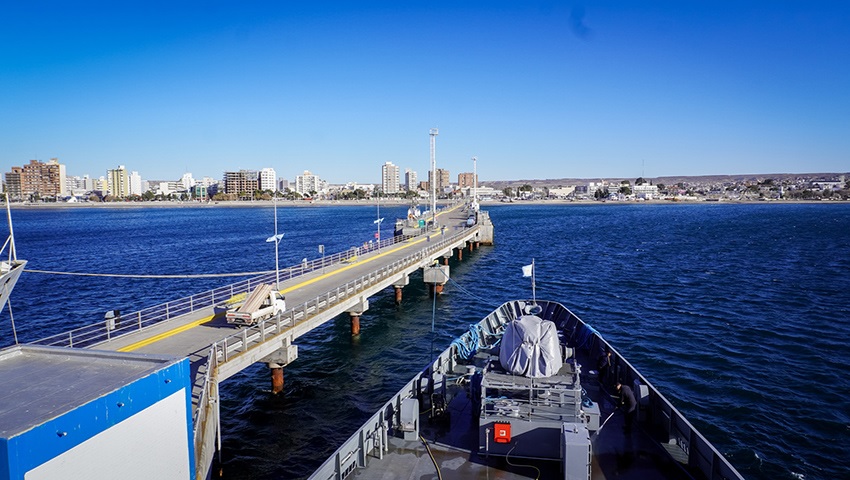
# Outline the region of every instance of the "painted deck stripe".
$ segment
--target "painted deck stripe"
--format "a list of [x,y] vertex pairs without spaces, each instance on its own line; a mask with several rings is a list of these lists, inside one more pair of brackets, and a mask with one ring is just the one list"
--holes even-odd
[[[381,253],[373,257],[358,261],[354,263],[303,282],[280,291],[284,294],[306,286],[355,267],[372,261],[387,255],[394,253],[422,242],[426,241],[429,237],[425,236],[416,240],[393,249]],[[128,352],[136,350],[183,332],[187,331],[213,319],[215,315],[205,317],[201,319],[137,342],[118,349],[116,350],[120,352]],[[445,212],[445,214],[455,209],[454,208]]]

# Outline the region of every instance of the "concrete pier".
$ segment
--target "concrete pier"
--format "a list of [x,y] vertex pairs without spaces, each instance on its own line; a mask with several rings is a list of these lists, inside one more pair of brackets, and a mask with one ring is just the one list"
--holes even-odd
[[254,363],[266,363],[270,370],[273,392],[284,391],[284,367],[297,358],[297,346],[291,342],[344,313],[350,314],[352,336],[360,334],[360,317],[368,308],[368,298],[380,295],[392,285],[397,304],[401,302],[403,287],[409,284],[409,275],[421,269],[432,295],[440,295],[450,275],[448,260],[458,249],[458,255],[473,242],[492,244],[492,224],[485,212],[478,212],[479,224],[467,225],[468,216],[458,204],[437,214],[439,227],[412,238],[394,238],[378,249],[355,254],[350,250],[342,251],[333,262],[325,262],[324,258],[288,269],[287,277],[279,283],[280,292],[286,295],[287,307],[283,313],[244,328],[222,328],[224,312],[251,290],[257,282],[268,283],[275,280],[274,274],[249,280],[158,306],[158,316],[140,311],[122,315],[123,322],[108,330],[101,319],[83,332],[63,333],[44,339],[44,344],[191,357],[193,387],[200,395],[193,395],[193,407],[198,424],[195,430],[195,459],[200,478],[206,478],[216,449],[218,385]]

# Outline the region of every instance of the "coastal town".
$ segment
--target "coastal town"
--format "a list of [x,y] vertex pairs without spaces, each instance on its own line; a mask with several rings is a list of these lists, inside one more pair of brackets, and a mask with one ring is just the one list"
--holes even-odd
[[358,183],[332,184],[308,170],[292,179],[278,177],[274,168],[244,169],[223,172],[222,178],[204,177],[197,179],[187,172],[178,179],[149,180],[121,165],[98,177],[66,175],[66,165],[53,158],[46,162],[32,160],[20,167],[15,166],[3,176],[3,190],[11,202],[33,204],[85,203],[89,204],[155,202],[250,202],[277,199],[295,202],[328,202],[348,200],[395,199],[407,201],[428,200],[434,194],[437,198],[450,200],[475,196],[484,202],[560,201],[565,202],[727,201],[850,201],[850,173],[731,175],[674,177],[601,178],[595,179],[566,178],[545,180],[498,180],[479,183],[477,172],[460,172],[453,179],[449,170],[437,168],[427,173],[427,180],[419,181],[417,172],[386,162],[380,166],[380,181],[375,183]]

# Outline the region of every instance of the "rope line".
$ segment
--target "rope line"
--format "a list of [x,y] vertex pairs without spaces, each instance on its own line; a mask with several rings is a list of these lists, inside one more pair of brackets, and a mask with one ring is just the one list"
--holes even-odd
[[255,276],[274,273],[274,270],[268,271],[252,272],[230,273],[208,274],[195,274],[173,275],[157,274],[153,275],[139,274],[123,274],[91,273],[65,272],[29,269],[24,269],[25,272],[43,274],[77,276],[100,277],[138,278],[156,279],[169,278],[210,278],[221,277],[244,276]]

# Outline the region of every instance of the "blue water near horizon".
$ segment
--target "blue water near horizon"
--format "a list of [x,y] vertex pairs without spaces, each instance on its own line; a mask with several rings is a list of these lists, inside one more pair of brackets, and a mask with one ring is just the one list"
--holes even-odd
[[[343,315],[299,340],[299,360],[286,368],[285,394],[272,397],[266,366],[253,366],[222,384],[223,446],[223,479],[305,478],[379,406],[452,339],[504,301],[531,296],[528,282],[519,269],[535,258],[538,297],[561,302],[593,326],[634,365],[749,479],[819,479],[850,478],[850,357],[850,204],[814,204],[511,205],[487,207],[495,224],[495,247],[484,247],[451,263],[452,281],[434,304],[418,277],[413,277],[398,308],[390,290],[370,300],[370,310],[361,318],[361,336],[350,338],[348,319]],[[155,274],[243,272],[274,269],[273,247],[264,240],[273,233],[273,210],[269,207],[245,208],[157,208],[13,209],[18,256],[28,260],[30,269],[85,272]],[[25,272],[12,294],[12,306],[19,339],[28,341],[100,320],[107,309],[131,311],[231,283],[225,279],[156,280],[54,276]],[[374,238],[376,210],[374,206],[278,208],[280,231],[285,232],[280,252],[282,266],[318,257],[318,243],[333,253]],[[0,316],[3,346],[13,343],[7,309]],[[387,220],[404,215],[404,207],[380,207]],[[431,334],[432,308],[437,331]]]

